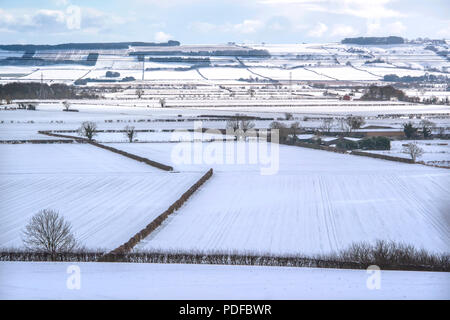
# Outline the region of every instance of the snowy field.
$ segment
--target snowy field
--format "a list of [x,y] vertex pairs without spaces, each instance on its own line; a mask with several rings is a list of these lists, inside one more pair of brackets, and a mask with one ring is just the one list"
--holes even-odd
[[49,208],[57,210],[72,224],[76,238],[89,249],[103,248],[112,250],[125,242],[132,236],[165,210],[201,176],[196,173],[169,173],[107,151],[88,145],[79,145],[53,144],[49,145],[0,145],[0,247],[22,247],[21,232],[32,216],[40,210]]
[[245,299],[402,299],[450,299],[450,278],[448,273],[436,272],[381,271],[381,289],[368,290],[366,283],[369,276],[365,270],[350,270],[274,267],[202,265],[106,263],[76,263],[80,268],[81,281],[79,290],[70,290],[65,286],[69,275],[65,272],[70,263],[20,262],[0,262],[0,299]]
[[403,145],[410,143],[416,143],[419,147],[423,149],[423,155],[416,160],[421,161],[430,164],[438,164],[449,166],[450,164],[450,140],[403,140],[399,141],[391,141],[391,150],[387,151],[368,151],[370,152],[405,158],[411,158],[408,154],[403,152],[404,147]]
[[[449,219],[448,210],[450,203],[447,192],[450,187],[450,174],[448,170],[381,160],[296,147],[280,146],[279,155],[279,171],[273,175],[261,175],[260,166],[253,164],[173,164],[171,154],[175,146],[171,144],[123,144],[111,144],[117,148],[143,156],[152,156],[155,160],[171,164],[179,171],[205,171],[209,166],[214,168],[214,176],[205,185],[182,209],[171,216],[157,232],[141,242],[137,248],[144,249],[256,252],[278,254],[316,254],[327,253],[346,248],[353,242],[381,239],[408,243],[435,252],[449,252]],[[203,145],[203,155],[215,148],[211,144]],[[215,152],[223,155],[224,149],[219,146]]]

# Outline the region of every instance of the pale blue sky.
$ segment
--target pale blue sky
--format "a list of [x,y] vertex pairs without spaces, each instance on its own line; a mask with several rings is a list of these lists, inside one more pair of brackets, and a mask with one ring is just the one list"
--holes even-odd
[[450,0],[249,0],[128,0],[124,1],[50,0],[39,1],[33,0],[0,0],[0,43],[45,43],[52,44],[68,42],[145,41],[165,41],[169,39],[178,40],[185,44],[202,44],[225,43],[229,41],[253,43],[286,43],[338,41],[345,37],[356,36],[369,36],[400,35],[410,39],[419,37],[440,38],[450,38]]

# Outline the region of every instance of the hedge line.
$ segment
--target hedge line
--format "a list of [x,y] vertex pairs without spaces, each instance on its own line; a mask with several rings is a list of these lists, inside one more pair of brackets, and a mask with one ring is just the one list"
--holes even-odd
[[414,164],[415,162],[411,159],[404,158],[391,156],[387,155],[373,153],[360,151],[351,151],[351,153],[350,154],[375,158],[387,160],[400,162]]
[[40,144],[59,143],[73,143],[73,140],[66,140],[60,139],[46,140],[40,139],[42,140],[36,139],[33,139],[29,140],[0,140],[0,144],[24,144],[28,143],[33,144]]
[[[408,252],[400,248],[400,250],[363,252],[362,254],[368,253],[368,259],[358,257],[362,253],[352,248],[339,253],[319,256],[303,256],[299,254],[280,256],[267,254],[222,252],[218,251],[205,252],[199,251],[165,251],[159,250],[136,252],[118,252],[106,254],[102,251],[82,251],[58,253],[53,261],[51,253],[0,249],[0,261],[47,261],[70,262],[97,262],[150,263],[168,264],[172,263],[183,264],[241,265],[261,266],[330,268],[351,269],[366,269],[371,265],[377,265],[383,270],[435,271],[444,272],[450,272],[450,261],[448,255],[434,255],[419,251],[414,251],[413,256],[409,255],[409,259],[403,259],[402,255],[408,256]],[[356,248],[362,248],[357,243]],[[389,249],[391,245],[387,244]]]
[[173,171],[173,167],[165,165],[161,163],[142,157],[120,150],[112,147],[103,145],[101,144],[84,138],[66,135],[57,134],[46,131],[37,131],[41,134],[57,137],[68,138],[74,139],[75,141],[83,143],[88,143],[92,145],[121,155],[137,161],[142,162],[162,170],[169,171]]
[[293,144],[285,143],[281,143],[279,144],[293,145],[312,149],[323,150],[337,153],[363,156],[380,159],[405,163],[414,164],[414,162],[410,159],[386,155],[367,152],[361,151],[348,151],[346,150],[328,146],[313,144],[309,143],[297,142]]
[[98,147],[121,155],[137,161],[143,162],[151,166],[167,171],[173,171],[173,167],[165,165],[161,163],[142,157],[123,151],[118,149],[95,142],[91,141],[87,142],[90,144]]
[[143,229],[137,233],[132,237],[125,243],[99,259],[99,261],[115,261],[125,253],[131,251],[136,244],[140,241],[148,236],[158,227],[166,220],[168,216],[180,208],[200,186],[206,182],[213,174],[213,169],[211,168],[193,185],[177,200],[165,211],[156,218],[151,222]]

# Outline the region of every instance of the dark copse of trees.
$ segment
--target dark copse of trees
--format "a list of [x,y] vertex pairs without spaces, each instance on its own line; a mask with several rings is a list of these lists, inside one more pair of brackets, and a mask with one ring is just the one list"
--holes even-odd
[[107,71],[105,76],[109,78],[120,77],[120,73],[119,72]]
[[187,63],[210,63],[210,58],[208,57],[188,57],[190,58],[182,57],[149,57],[148,61],[155,62],[168,62]]
[[97,53],[89,53],[86,60],[52,59],[46,59],[38,58],[34,57],[35,51],[27,51],[20,57],[9,57],[5,59],[0,59],[0,65],[28,65],[39,66],[44,65],[67,64],[74,64],[92,66],[96,64],[99,54]]
[[336,147],[343,149],[351,150],[360,148],[359,147],[358,142],[349,140],[341,140],[336,143]]
[[394,87],[388,85],[388,86],[379,87],[374,85],[370,86],[366,93],[361,97],[361,100],[389,100],[392,98],[396,98],[399,100],[405,100],[406,96],[402,90],[395,89]]
[[374,137],[366,138],[358,142],[359,147],[360,149],[369,150],[390,150],[391,147],[389,138],[381,136],[377,137]]
[[438,55],[450,61],[450,51],[446,50],[440,50],[437,48],[431,45],[429,45],[424,49],[429,50],[434,52]]
[[13,51],[26,51],[59,50],[89,50],[112,49],[128,49],[129,46],[180,46],[180,41],[169,40],[168,42],[164,43],[142,42],[123,42],[101,43],[68,43],[53,45],[12,44],[10,45],[0,45],[0,50]]
[[89,78],[79,79],[74,82],[74,85],[85,85],[89,82],[104,83],[126,82],[134,81],[136,80],[134,77],[130,76],[119,79],[99,79]]
[[23,83],[14,82],[0,85],[0,99],[7,99],[11,100],[18,99],[72,99],[93,98],[97,98],[96,95],[84,90],[80,90],[75,87],[56,83],[51,85],[38,83],[37,82]]
[[416,136],[417,134],[418,128],[414,127],[413,123],[412,122],[408,122],[403,125],[403,130],[407,138],[412,138]]
[[350,38],[346,38],[341,41],[342,44],[351,44],[370,45],[382,45],[399,44],[403,44],[405,40],[401,37],[393,36],[389,36],[387,37],[362,37]]
[[365,138],[359,141],[341,140],[336,145],[338,148],[350,150],[356,149],[373,150],[390,150],[391,146],[390,143],[390,139],[386,137],[378,136],[380,137],[375,137]]
[[203,51],[195,51],[185,52],[180,50],[172,51],[140,51],[130,52],[129,55],[134,56],[138,56],[138,60],[145,56],[222,56],[255,57],[270,57],[270,53],[266,50],[258,49],[250,49],[246,50],[225,50]]
[[400,77],[394,74],[390,74],[383,77],[383,81],[396,82],[434,82],[436,83],[449,82],[450,80],[447,76],[439,75],[438,76],[434,75],[426,74],[422,76],[402,76]]

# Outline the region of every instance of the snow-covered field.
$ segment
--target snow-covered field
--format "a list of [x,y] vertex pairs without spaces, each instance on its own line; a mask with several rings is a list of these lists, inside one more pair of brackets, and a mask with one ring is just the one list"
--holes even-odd
[[[219,164],[209,163],[201,165],[173,163],[171,155],[174,144],[121,144],[112,146],[143,156],[152,156],[155,160],[171,164],[179,171],[202,171],[213,166],[215,174],[207,183],[182,209],[171,216],[156,233],[140,243],[137,249],[190,250],[256,252],[279,254],[313,254],[326,253],[346,248],[353,242],[381,239],[408,243],[437,252],[448,252],[450,244],[448,218],[449,201],[447,191],[450,187],[450,174],[448,170],[333,153],[296,147],[280,146],[279,155],[279,171],[273,175],[261,175],[260,166],[255,164]],[[203,146],[204,155],[214,149],[211,144]],[[222,156],[224,151],[220,146],[215,151]]]
[[66,283],[69,276],[67,269],[72,263],[18,262],[0,262],[0,299],[218,299],[379,299],[449,299],[450,278],[446,272],[435,272],[381,271],[380,289],[368,289],[366,283],[370,275],[364,270],[350,270],[274,267],[201,265],[163,264],[95,263],[75,263],[80,269],[80,289],[68,289]]
[[[147,56],[144,62],[130,54],[134,51],[145,50],[141,47],[131,47],[127,50],[95,50],[99,55],[95,66],[89,66],[72,64],[64,71],[62,65],[26,66],[0,65],[0,78],[9,81],[38,81],[43,73],[44,81],[51,83],[56,81],[70,83],[84,76],[91,78],[104,79],[106,71],[120,72],[121,77],[132,76],[138,81],[142,79],[142,68],[161,68],[165,70],[145,71],[144,81],[180,80],[187,81],[207,81],[212,84],[222,81],[236,81],[241,78],[246,79],[259,75],[276,80],[287,81],[291,79],[298,81],[318,80],[377,81],[387,74],[395,74],[399,76],[411,75],[416,76],[428,73],[436,75],[448,75],[449,63],[445,58],[428,49],[426,43],[422,44],[389,45],[371,46],[345,45],[337,43],[312,44],[283,44],[247,45],[246,47],[269,52],[271,56],[252,56],[239,58],[232,56],[210,56],[211,66],[183,71],[177,69],[188,69],[193,63],[169,62],[152,62]],[[86,61],[89,51],[71,50],[44,50],[36,52],[33,58],[65,61],[63,60]],[[163,47],[147,48],[151,50],[179,50],[188,52],[202,50],[220,50],[225,47],[218,45],[210,45],[206,47],[197,46]],[[22,56],[24,52],[0,51],[0,59]],[[231,46],[226,49],[243,49],[235,46]],[[436,46],[441,50],[449,49],[444,46]],[[180,58],[189,58],[189,54],[185,56],[179,53]]]
[[274,68],[270,68],[256,67],[249,69],[253,72],[262,76],[275,80],[291,80],[289,79],[296,80],[330,80],[330,78],[326,76],[313,72],[303,68],[298,68],[290,70],[286,69]]
[[48,145],[0,145],[0,247],[22,247],[21,232],[32,216],[40,210],[48,208],[58,210],[72,225],[76,238],[89,249],[102,248],[113,249],[125,242],[132,236],[165,210],[201,176],[197,173],[169,173],[104,150],[88,145],[69,145],[52,144]]
[[404,146],[409,143],[416,143],[419,147],[423,149],[423,155],[417,158],[418,161],[422,161],[429,164],[438,164],[449,166],[450,164],[450,140],[402,140],[400,141],[391,141],[391,150],[387,151],[368,151],[375,153],[388,155],[405,158],[410,158],[409,154],[403,152]]

